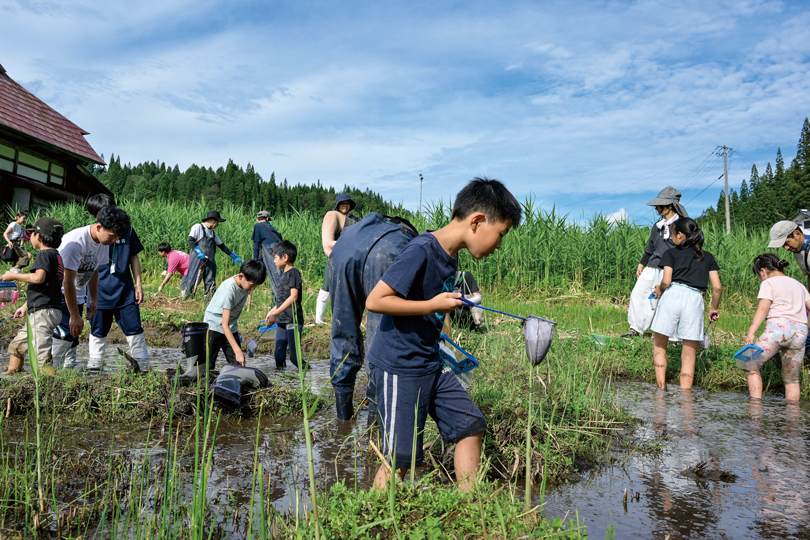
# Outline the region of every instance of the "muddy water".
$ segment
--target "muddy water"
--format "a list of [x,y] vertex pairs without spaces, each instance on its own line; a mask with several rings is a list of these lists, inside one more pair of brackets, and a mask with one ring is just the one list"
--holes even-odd
[[[208,496],[215,506],[229,502],[243,505],[249,503],[254,469],[254,458],[258,432],[258,463],[262,464],[265,483],[270,482],[269,492],[265,490],[265,499],[281,512],[293,511],[308,499],[309,484],[306,445],[301,420],[292,417],[252,419],[224,417],[219,426],[213,467],[209,482]],[[316,415],[310,423],[315,443],[313,449],[319,486],[330,485],[338,478],[345,479],[348,485],[368,488],[372,483],[379,462],[370,454],[366,430],[367,410],[363,407],[358,413],[356,422],[348,423],[337,422],[333,405]],[[147,453],[156,468],[165,460],[169,426],[155,426],[150,431],[144,426],[112,426],[64,425],[59,428],[59,437],[65,451],[86,454],[90,452],[126,452],[129,458],[139,463]],[[271,342],[261,344],[255,358],[246,358],[246,365],[262,370],[274,384],[298,388],[297,369],[289,363],[284,371],[276,371]],[[162,370],[175,367],[183,355],[179,348],[150,348],[150,368]],[[313,359],[307,377],[315,394],[319,393],[329,381],[329,360]],[[3,426],[5,442],[24,440],[25,424],[13,418]],[[113,372],[127,367],[109,348],[104,371]],[[180,427],[181,446],[191,434],[191,426],[185,424]],[[86,361],[88,352],[86,344],[80,344],[77,358]],[[365,373],[358,376],[358,387],[365,388]],[[325,398],[332,405],[331,389],[327,387]],[[186,472],[191,472],[192,464],[185,458],[188,468]],[[357,447],[352,443],[355,439],[363,441]],[[216,368],[221,368],[223,359],[219,358]]]
[[[685,391],[671,387],[669,392],[659,392],[650,384],[628,384],[620,387],[618,396],[644,423],[637,432],[641,440],[649,442],[665,441],[663,454],[656,457],[633,454],[624,466],[604,468],[589,475],[580,483],[558,487],[547,491],[545,508],[548,516],[560,516],[578,509],[591,537],[602,538],[611,522],[618,538],[718,538],[810,538],[810,404],[789,405],[781,398],[769,397],[760,402],[749,402],[746,394],[725,392]],[[707,470],[730,472],[737,477],[735,481],[712,480],[681,475],[683,470],[707,460]],[[630,501],[630,492],[639,494],[638,500]],[[628,502],[623,502],[625,488],[628,492]]]
[[[642,445],[622,464],[628,453],[616,452],[617,464],[584,474],[582,482],[547,488],[544,513],[551,518],[578,512],[592,538],[603,538],[611,523],[618,538],[668,539],[689,538],[810,538],[810,403],[788,406],[783,399],[773,397],[751,404],[745,394],[696,390],[685,392],[673,387],[664,394],[651,385],[631,383],[615,386],[614,396],[644,422],[633,433]],[[269,489],[264,498],[280,512],[295,511],[296,503],[307,499],[308,486],[306,452],[301,422],[293,418],[241,420],[227,417],[220,424],[208,494],[214,507],[229,501],[241,505],[249,503],[257,430],[259,457]],[[314,417],[312,423],[317,481],[322,489],[339,478],[362,489],[370,486],[377,467],[376,457],[368,451],[367,436],[356,447],[352,442],[365,436],[366,410],[361,410],[357,423],[337,423],[332,406]],[[153,429],[147,440],[147,430],[140,426],[98,427],[84,425],[61,427],[61,437],[66,450],[86,454],[90,446],[98,451],[126,452],[138,461],[147,453],[157,464],[164,459],[166,444],[162,426]],[[298,383],[275,370],[270,343],[262,345],[256,358],[248,360],[247,364],[264,370],[274,384],[294,385]],[[328,360],[314,360],[308,376],[316,393],[328,383]],[[151,349],[152,359],[159,370],[175,366],[181,354],[177,349]],[[23,428],[12,423],[4,426],[6,442],[24,436]],[[703,461],[709,478],[682,475],[683,471]],[[181,427],[181,440],[192,433],[188,426]],[[659,447],[664,450],[649,455],[642,450]],[[539,487],[535,489],[535,502],[540,504]],[[289,366],[285,373],[296,374],[295,367]],[[233,530],[233,524],[223,522],[222,526]]]

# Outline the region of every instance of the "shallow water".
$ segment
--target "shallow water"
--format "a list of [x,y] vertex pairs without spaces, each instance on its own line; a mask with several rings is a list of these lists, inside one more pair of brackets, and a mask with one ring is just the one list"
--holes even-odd
[[[546,515],[555,517],[578,510],[592,538],[603,538],[610,523],[615,527],[616,538],[810,538],[810,424],[810,403],[788,404],[782,398],[768,397],[760,402],[749,402],[747,394],[727,392],[685,391],[670,386],[670,392],[659,392],[652,384],[620,384],[617,394],[631,412],[645,421],[638,431],[642,440],[650,441],[663,435],[666,440],[663,456],[657,457],[631,456],[624,466],[607,467],[591,473],[580,483],[561,486],[548,490],[545,501]],[[716,481],[686,477],[680,474],[688,467],[711,458],[710,467],[728,471],[738,476],[735,482]],[[624,489],[640,494],[639,501],[623,503]]]
[[[663,452],[652,456],[634,452],[622,466],[627,453],[617,453],[617,464],[586,473],[581,482],[547,488],[544,515],[554,518],[578,513],[592,538],[604,538],[608,525],[613,524],[617,538],[661,539],[698,538],[810,538],[810,403],[788,405],[782,397],[768,397],[761,402],[749,402],[746,393],[682,391],[674,387],[663,393],[650,384],[626,383],[613,386],[613,395],[644,422],[634,431],[640,442],[653,443],[663,441]],[[214,505],[233,499],[240,505],[249,502],[257,429],[260,461],[269,487],[264,499],[281,512],[295,509],[298,491],[306,501],[308,488],[306,450],[302,425],[296,418],[248,419],[224,418],[220,424],[208,494]],[[353,438],[363,438],[367,412],[362,408],[356,423],[337,423],[332,405],[312,419],[317,481],[321,489],[339,478],[362,489],[371,486],[378,461],[369,450],[367,438],[355,447]],[[66,450],[85,453],[90,450],[126,452],[137,460],[147,453],[160,462],[165,455],[167,426],[155,426],[150,433],[141,426],[102,427],[84,426],[62,426],[59,431]],[[274,384],[297,385],[297,381],[275,371],[271,344],[262,344],[255,359],[248,359],[248,365],[262,369]],[[738,475],[734,483],[682,476],[681,471],[709,459],[709,467]],[[329,382],[328,360],[313,360],[308,377],[316,393]],[[154,368],[175,367],[182,354],[178,349],[150,349]],[[12,423],[4,424],[5,442],[25,437],[23,428]],[[539,486],[534,489],[535,503],[540,504]],[[287,366],[285,374],[297,374],[295,367]],[[183,426],[180,434],[190,435],[190,426]],[[627,503],[623,502],[625,488],[629,491]],[[87,355],[84,345],[79,354]]]

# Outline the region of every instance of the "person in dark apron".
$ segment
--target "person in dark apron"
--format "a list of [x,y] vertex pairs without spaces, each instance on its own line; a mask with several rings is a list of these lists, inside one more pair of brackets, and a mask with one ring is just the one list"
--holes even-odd
[[[356,224],[343,230],[328,260],[330,280],[329,285],[332,300],[333,318],[330,345],[330,373],[336,398],[337,417],[341,420],[349,420],[354,416],[353,397],[356,377],[364,362],[365,351],[370,349],[382,318],[381,314],[368,312],[366,324],[366,348],[363,343],[361,323],[367,296],[402,250],[418,233],[408,221],[400,218],[389,218],[372,211]],[[366,394],[370,402],[368,420],[369,426],[376,418],[376,390],[370,378]]]
[[[89,339],[89,357],[87,368],[92,372],[99,372],[103,369],[107,342],[107,337],[114,319],[126,337],[130,354],[137,362],[141,372],[147,372],[149,355],[141,320],[140,305],[144,298],[141,280],[141,266],[138,254],[144,249],[134,228],[130,227],[129,232],[119,237],[114,244],[103,248],[106,252],[105,263],[99,265],[97,310],[90,320],[91,328]],[[86,202],[86,209],[94,218],[104,206],[115,205],[110,195],[101,193],[91,196]]]
[[205,295],[211,294],[216,285],[216,274],[217,268],[215,258],[215,250],[218,246],[225,254],[230,256],[238,267],[242,264],[242,260],[225,245],[214,230],[220,223],[225,222],[218,211],[209,211],[207,215],[201,222],[194,225],[189,234],[188,243],[191,250],[188,274],[192,278],[188,280],[189,288],[183,291],[183,298],[187,296],[200,278],[205,285]]
[[265,211],[260,211],[257,216],[257,220],[253,230],[252,239],[254,243],[253,252],[253,258],[259,259],[263,261],[266,268],[273,297],[273,304],[276,305],[279,295],[278,287],[281,276],[281,272],[274,263],[273,249],[278,242],[283,240],[281,233],[269,223],[271,221],[269,212]]
[[344,227],[357,223],[360,219],[348,213],[357,206],[349,194],[343,193],[336,197],[334,208],[325,215],[322,224],[322,243],[327,259],[324,271],[324,280],[316,301],[316,309],[315,324],[325,324],[324,316],[329,298],[329,265],[328,260],[333,246],[339,237]]

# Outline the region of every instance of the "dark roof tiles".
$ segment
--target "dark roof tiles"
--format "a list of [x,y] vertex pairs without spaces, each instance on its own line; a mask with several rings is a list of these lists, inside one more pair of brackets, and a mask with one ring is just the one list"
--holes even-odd
[[103,161],[84,138],[88,133],[57,112],[13,80],[0,68],[0,124],[93,162],[101,164]]

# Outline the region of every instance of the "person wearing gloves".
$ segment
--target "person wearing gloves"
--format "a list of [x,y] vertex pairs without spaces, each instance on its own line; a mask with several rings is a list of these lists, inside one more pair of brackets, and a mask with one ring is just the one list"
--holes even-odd
[[[360,221],[354,216],[348,214],[355,208],[356,204],[346,192],[337,196],[333,210],[326,213],[322,223],[322,245],[327,258],[331,255],[332,249],[344,228]],[[325,268],[323,284],[317,298],[315,324],[325,324],[324,316],[329,298],[329,264],[328,259]]]
[[205,295],[211,294],[216,284],[216,274],[217,268],[215,258],[215,248],[217,247],[232,258],[235,264],[241,266],[242,260],[225,245],[214,230],[221,223],[226,221],[218,211],[209,211],[201,223],[194,224],[189,234],[188,243],[191,250],[188,273],[191,277],[188,281],[191,285],[182,293],[185,298],[196,283],[198,273],[202,272],[202,278],[205,285]]
[[253,258],[264,261],[266,269],[267,277],[269,277],[271,289],[273,296],[273,302],[275,303],[279,296],[279,285],[282,272],[275,265],[274,260],[273,249],[277,243],[283,240],[281,233],[273,226],[269,222],[271,221],[269,212],[263,210],[258,213],[251,238],[253,241]]
[[[663,277],[663,269],[660,264],[661,258],[666,251],[675,247],[672,237],[671,226],[680,217],[688,217],[686,210],[680,203],[681,193],[671,186],[667,186],[654,199],[646,204],[655,207],[655,211],[662,218],[652,227],[647,246],[636,271],[637,280],[630,297],[628,315],[629,331],[622,337],[634,337],[642,335],[650,328],[655,314],[655,309],[651,307],[649,297],[655,287],[660,284]],[[672,335],[669,341],[677,341],[677,336]]]
[[[91,328],[89,339],[89,357],[87,367],[89,372],[99,372],[103,369],[108,335],[114,319],[126,337],[130,354],[137,362],[142,373],[147,371],[149,356],[143,328],[141,323],[140,306],[144,299],[139,254],[144,249],[134,228],[131,226],[127,233],[120,236],[112,245],[103,247],[104,261],[98,268],[98,301],[96,313],[90,318]],[[109,195],[101,193],[89,197],[86,202],[86,210],[95,218],[103,207],[115,205],[113,200]]]

